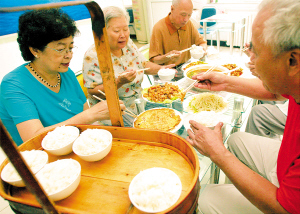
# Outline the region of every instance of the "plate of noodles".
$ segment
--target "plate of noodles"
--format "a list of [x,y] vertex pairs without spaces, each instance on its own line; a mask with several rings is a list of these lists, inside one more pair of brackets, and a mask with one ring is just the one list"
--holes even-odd
[[183,100],[185,95],[185,94],[181,88],[177,85],[175,85],[171,83],[164,83],[166,84],[159,85],[155,85],[148,88],[143,89],[142,93],[143,99],[144,99],[148,102],[157,103],[171,103],[176,100],[179,99]]
[[204,111],[212,111],[220,114],[226,112],[228,109],[228,103],[226,99],[220,95],[215,93],[205,92],[203,93],[198,94],[188,97],[183,103],[183,108],[185,112],[193,114],[198,113]]

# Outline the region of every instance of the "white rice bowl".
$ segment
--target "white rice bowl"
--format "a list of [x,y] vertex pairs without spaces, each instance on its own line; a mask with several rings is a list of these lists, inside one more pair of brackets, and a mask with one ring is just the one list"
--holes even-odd
[[106,130],[102,129],[88,129],[84,131],[83,131],[73,144],[73,152],[77,155],[84,160],[89,161],[97,161],[102,159],[110,152],[112,145],[112,136],[110,132]]
[[[31,170],[33,174],[36,174],[44,165],[48,163],[48,155],[45,151],[37,150],[33,150],[29,151],[24,151],[20,152],[20,153]],[[11,162],[9,162],[3,169],[1,175],[2,180],[14,186],[20,187],[24,187],[25,185],[24,181],[23,181]]]
[[77,127],[73,126],[59,126],[61,127],[57,127],[52,131],[48,132],[47,134],[42,141],[42,146],[45,150],[54,155],[66,155],[72,152],[72,145],[73,143],[79,135],[79,130]]
[[178,176],[172,171],[168,169],[155,167],[142,171],[134,177],[130,184],[129,189],[129,197],[133,205],[138,209],[143,212],[151,213],[155,213],[163,211],[167,209],[176,203],[179,198],[181,194],[182,189],[182,185],[180,180]]
[[61,200],[71,195],[75,190],[78,186],[80,181],[81,175],[81,166],[79,162],[73,159],[62,159],[46,164],[36,175],[37,180],[38,180],[45,191],[49,198],[55,201]]
[[186,130],[189,129],[190,129],[190,125],[189,121],[192,120],[193,120],[201,124],[202,125],[212,129],[220,122],[227,123],[229,123],[230,119],[230,117],[222,114],[217,113],[213,111],[204,111],[194,114],[186,114],[184,118],[184,126]]

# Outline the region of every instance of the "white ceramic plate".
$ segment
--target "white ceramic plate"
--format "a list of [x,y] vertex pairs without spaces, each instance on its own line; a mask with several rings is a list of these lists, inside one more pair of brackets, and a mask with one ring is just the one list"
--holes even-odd
[[[194,64],[196,65],[194,65],[190,67],[189,68],[193,67],[197,65],[201,65],[206,64],[208,63],[202,62],[203,61],[193,59],[190,63],[188,63],[184,64],[181,68],[183,72],[185,71],[187,66],[191,64]],[[196,63],[200,63],[199,64],[195,64]]]
[[[184,71],[184,76],[187,78],[192,79],[188,77],[187,74],[190,70],[198,68],[201,69],[208,69],[212,67],[213,66],[215,65],[212,64],[202,64],[194,66],[193,66],[189,68]],[[228,69],[224,67],[219,65],[220,66],[218,66],[215,68],[221,71],[228,71]],[[228,75],[227,73],[224,75]]]
[[[197,94],[190,96],[183,101],[183,110],[188,113],[193,114],[194,114],[194,113],[191,108],[190,110],[189,104],[193,98],[202,94],[204,93],[199,93],[201,94]],[[221,114],[227,111],[229,106],[228,102],[225,97],[222,96],[216,93],[207,92],[203,92],[206,93],[214,94],[222,98],[227,104],[227,106],[222,110],[218,112],[217,113]]]
[[[177,174],[170,170],[165,168],[155,167],[154,168],[150,168],[142,171],[134,177],[130,184],[128,192],[130,200],[135,207],[143,212],[150,213],[154,213],[161,212],[167,209],[176,203],[180,196],[182,191],[182,186],[181,181]],[[155,206],[161,202],[162,198],[168,197],[168,194],[165,194],[166,191],[173,196],[168,200],[167,198],[168,204],[161,203],[161,206],[159,207],[150,208],[151,205]],[[149,200],[150,204],[145,205],[143,200],[140,200],[139,195],[141,195]],[[141,185],[150,187],[148,192],[145,188],[141,189],[139,188]],[[156,192],[155,196],[150,194],[150,192]]]
[[[183,123],[183,115],[178,111],[174,109],[171,110],[174,110],[175,114],[180,116],[181,121],[180,122],[177,126],[174,126],[176,127],[168,132],[174,133],[176,132],[182,127]],[[135,118],[135,120],[133,122],[133,126],[135,129],[134,124],[135,122],[140,115],[144,113],[144,112],[140,114],[139,114],[137,118]],[[148,111],[155,109],[165,109],[163,108],[155,108],[147,110]]]
[[[144,96],[145,93],[142,92],[142,98],[147,102],[159,104],[166,104],[171,103],[177,100],[180,100],[180,98],[174,100],[168,99],[167,99],[163,102],[154,102],[145,97]],[[183,91],[183,89],[179,87],[179,89]],[[171,84],[175,85],[177,84],[173,83]]]

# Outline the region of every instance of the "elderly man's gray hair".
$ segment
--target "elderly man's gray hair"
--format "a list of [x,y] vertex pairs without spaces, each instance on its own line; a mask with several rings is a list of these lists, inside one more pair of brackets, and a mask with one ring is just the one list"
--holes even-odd
[[129,16],[127,12],[123,9],[115,6],[110,6],[105,8],[104,7],[103,11],[105,19],[105,22],[107,29],[109,26],[108,22],[109,24],[110,19],[114,18],[125,17],[129,25]]
[[300,15],[300,0],[263,0],[259,6],[260,10],[267,8],[271,9],[271,17],[264,23],[265,27],[263,31],[262,38],[264,44],[269,45],[272,49],[273,53],[275,57],[286,51],[288,51],[296,48],[300,49],[300,23],[299,19]]

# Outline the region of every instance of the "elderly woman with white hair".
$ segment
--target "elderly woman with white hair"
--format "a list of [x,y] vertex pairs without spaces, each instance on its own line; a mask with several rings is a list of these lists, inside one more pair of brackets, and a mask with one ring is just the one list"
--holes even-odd
[[[138,113],[134,101],[137,99],[141,98],[141,90],[142,92],[141,84],[143,80],[144,73],[146,74],[155,75],[162,68],[170,68],[176,65],[161,66],[146,60],[144,56],[139,51],[137,47],[129,37],[130,34],[129,29],[129,17],[125,10],[115,6],[105,7],[103,11],[105,17],[105,21],[111,54],[112,61],[117,85],[119,98],[124,102],[125,106],[133,112]],[[94,43],[87,51],[85,54],[83,64],[83,73],[85,84],[88,90],[90,104],[93,105],[99,102],[91,95],[102,96],[99,90],[105,92],[103,85],[103,81],[100,72],[98,60]],[[127,115],[123,115],[123,118],[125,126],[132,126],[133,118]],[[144,68],[150,68],[146,71],[136,71]],[[110,126],[110,121],[105,122],[105,124]]]

